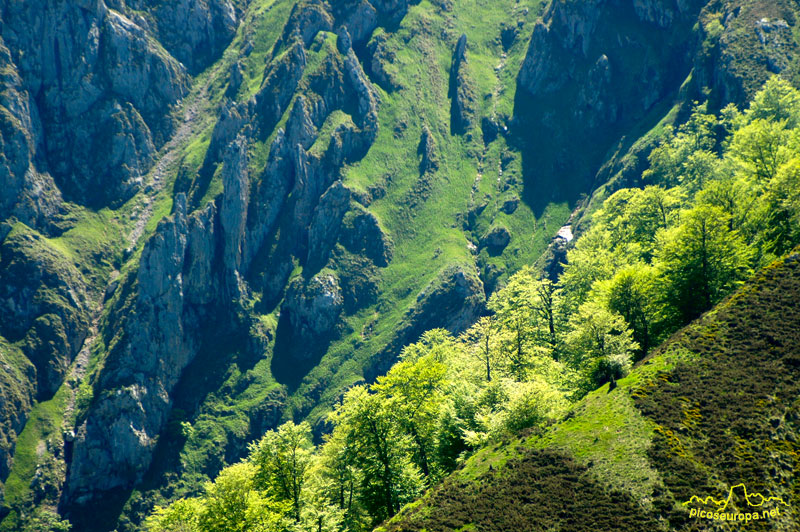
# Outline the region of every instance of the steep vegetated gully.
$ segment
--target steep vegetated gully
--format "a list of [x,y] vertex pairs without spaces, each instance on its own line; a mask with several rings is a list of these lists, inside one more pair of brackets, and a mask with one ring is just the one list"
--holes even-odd
[[246,444],[285,419],[310,419],[318,439],[327,429],[325,413],[347,387],[386,372],[403,346],[434,326],[460,333],[485,311],[486,297],[520,266],[536,262],[573,211],[579,229],[585,203],[577,199],[595,190],[600,199],[614,187],[636,185],[653,138],[648,131],[686,117],[693,100],[707,95],[716,107],[745,101],[770,73],[796,71],[794,37],[786,23],[744,31],[763,18],[794,21],[793,7],[783,2],[583,2],[524,0],[355,1],[221,0],[178,2],[112,0],[20,2],[0,1],[0,125],[2,154],[0,212],[0,392],[0,465],[2,530],[14,530],[35,507],[59,511],[79,530],[135,530],[154,504],[198,491],[200,484],[246,452]]

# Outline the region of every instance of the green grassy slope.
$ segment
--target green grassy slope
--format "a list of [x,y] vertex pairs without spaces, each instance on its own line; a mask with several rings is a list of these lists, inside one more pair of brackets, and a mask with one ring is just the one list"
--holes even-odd
[[[800,521],[795,473],[800,457],[798,399],[800,388],[800,307],[800,255],[796,252],[762,270],[750,283],[691,325],[677,333],[610,391],[607,385],[586,397],[559,423],[543,432],[485,449],[477,453],[445,483],[402,512],[382,529],[387,531],[510,530],[796,530]],[[764,504],[765,509],[780,504],[780,516],[734,525],[690,517],[690,508],[706,508],[699,504],[683,505],[694,496],[721,499],[742,482],[750,493],[779,498],[789,506],[772,501]],[[753,512],[738,487],[726,511]]]
[[[387,69],[400,89],[389,92],[380,86],[379,136],[364,159],[343,170],[344,185],[366,194],[380,187],[380,197],[368,206],[394,242],[394,257],[378,280],[379,302],[347,318],[347,333],[330,346],[328,353],[299,386],[290,399],[296,419],[310,414],[313,421],[321,418],[344,387],[362,379],[362,367],[391,340],[406,311],[413,306],[419,293],[445,269],[456,264],[479,275],[489,270],[496,272],[492,285],[540,255],[556,231],[568,218],[571,206],[566,201],[552,205],[538,218],[523,202],[511,216],[502,211],[503,201],[520,193],[522,182],[520,153],[509,148],[502,137],[485,147],[480,128],[462,136],[450,134],[450,108],[448,79],[455,42],[461,34],[467,34],[469,67],[482,116],[511,115],[517,77],[539,1],[471,1],[453,3],[448,11],[439,3],[424,1],[412,6],[396,31],[388,35],[385,46],[396,56]],[[512,236],[510,245],[493,257],[486,248],[474,252],[470,250],[493,225],[507,226]],[[420,177],[418,149],[423,128],[428,128],[434,140],[439,170]],[[503,27],[517,21],[522,25],[517,39],[505,53],[500,37]],[[479,204],[485,208],[470,226],[469,211]]]

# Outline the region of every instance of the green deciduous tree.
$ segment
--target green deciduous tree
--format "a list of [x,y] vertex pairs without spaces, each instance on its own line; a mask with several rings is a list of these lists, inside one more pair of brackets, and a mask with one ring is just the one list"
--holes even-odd
[[316,455],[310,468],[307,481],[302,493],[300,520],[293,527],[294,532],[341,532],[344,528],[346,511],[337,501],[338,497],[330,495],[337,493],[337,487],[335,481],[325,474],[326,462],[322,455]]
[[639,260],[650,261],[653,255],[658,232],[676,224],[679,218],[679,209],[685,201],[685,194],[681,188],[665,189],[659,186],[648,186],[643,189],[622,189],[611,195],[593,217],[594,228],[607,233],[611,237],[605,244],[609,249],[617,251],[616,265],[623,263],[630,264]]
[[394,365],[387,375],[378,378],[372,389],[381,405],[390,412],[400,431],[409,436],[412,442],[412,458],[424,476],[438,478],[438,473],[434,454],[436,430],[440,411],[445,398],[445,392],[447,368],[445,361],[449,359],[455,349],[455,341],[446,330],[434,330],[425,334],[422,340],[406,349],[401,361]]
[[701,205],[685,213],[682,224],[662,234],[656,260],[663,282],[660,287],[665,301],[677,314],[681,323],[687,323],[709,309],[725,295],[745,280],[752,272],[750,264],[752,254],[738,232],[729,228],[729,216],[720,209],[709,205]]
[[497,338],[501,356],[504,360],[507,372],[519,381],[525,380],[527,374],[536,357],[545,356],[557,359],[558,355],[561,319],[559,313],[561,309],[560,294],[552,282],[545,279],[539,279],[532,268],[525,268],[510,278],[500,297],[492,297],[488,306],[495,313],[494,319],[498,332]]
[[765,236],[767,251],[776,255],[782,255],[788,252],[800,243],[800,158],[794,158],[780,167],[774,180],[769,183],[764,199],[764,209],[766,213]]
[[715,132],[717,121],[716,117],[707,113],[706,105],[695,105],[689,120],[674,133],[672,128],[667,128],[662,141],[651,153],[648,158],[650,166],[642,175],[645,182],[671,187],[682,185],[689,191],[695,191],[713,176],[714,166],[713,161],[715,157],[713,151],[717,143]]
[[145,526],[149,532],[200,532],[200,526],[199,521],[204,509],[204,505],[201,499],[197,498],[190,498],[188,499],[180,499],[171,504],[166,507],[156,507],[153,513],[146,519]]
[[336,430],[327,435],[319,456],[319,485],[325,489],[328,499],[342,510],[344,523],[348,530],[360,530],[366,527],[366,517],[358,496],[360,474],[355,464],[355,449],[352,448],[353,442],[345,430]]
[[598,296],[610,311],[618,313],[625,321],[632,333],[632,337],[639,347],[636,358],[643,358],[653,345],[659,331],[660,310],[656,302],[656,296],[655,271],[651,266],[644,263],[638,263],[620,270],[611,279],[599,283],[596,287]]
[[409,457],[410,439],[400,431],[387,405],[375,394],[370,394],[365,386],[356,386],[346,393],[341,403],[329,417],[335,426],[334,434],[339,433],[338,437],[343,438],[350,452],[349,459],[359,472],[359,498],[374,522],[378,523],[396,514],[400,507],[418,495],[423,485],[421,474]]
[[630,369],[632,356],[638,347],[623,317],[598,303],[590,300],[583,304],[570,321],[571,329],[565,340],[574,367],[582,372],[587,379],[587,388],[599,386],[609,381],[613,383]]
[[588,297],[594,283],[601,280],[609,279],[624,261],[610,246],[611,238],[610,232],[598,224],[590,229],[567,254],[567,262],[560,280],[563,290],[563,311],[565,315],[572,315]]
[[752,120],[759,119],[770,120],[776,122],[785,122],[787,128],[793,129],[800,125],[800,93],[788,82],[777,76],[773,76],[766,82],[764,86],[754,97],[746,113],[747,117]]
[[276,499],[290,502],[295,522],[300,520],[302,491],[306,479],[307,471],[312,459],[311,427],[305,422],[298,425],[289,422],[282,425],[275,431],[270,431],[257,443],[250,446],[251,460],[258,469],[255,480],[259,488],[273,495]]
[[508,399],[503,410],[503,426],[509,433],[514,434],[524,429],[539,426],[548,421],[555,420],[566,412],[568,402],[562,392],[539,376],[529,381],[522,383],[514,383],[508,386]]
[[732,136],[726,155],[735,158],[741,165],[743,170],[754,176],[759,183],[764,183],[774,177],[779,166],[788,160],[791,154],[788,146],[791,135],[786,126],[786,121],[776,122],[764,119],[758,118],[739,129]]
[[496,364],[498,347],[497,343],[498,337],[498,331],[497,326],[492,318],[488,317],[482,317],[469,329],[465,332],[462,338],[465,344],[464,351],[478,361],[481,367],[485,372],[486,381],[491,383],[492,377],[492,370]]

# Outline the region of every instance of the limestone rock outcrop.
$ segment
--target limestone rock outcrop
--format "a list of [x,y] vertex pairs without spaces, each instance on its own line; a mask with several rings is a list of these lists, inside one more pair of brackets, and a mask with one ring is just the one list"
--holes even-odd
[[[98,206],[122,203],[139,190],[157,149],[169,136],[172,126],[169,110],[189,90],[186,70],[170,55],[165,55],[145,29],[123,13],[108,7],[103,1],[66,2],[58,0],[47,0],[41,3],[3,1],[1,36],[10,54],[3,54],[19,76],[17,104],[3,107],[16,109],[30,137],[29,148],[31,162],[24,172],[18,161],[14,169],[14,181],[29,180],[50,183],[41,174],[49,173],[66,199],[85,205]],[[47,194],[49,202],[57,201],[58,194]]]
[[19,223],[0,244],[0,314],[3,318],[0,322],[0,335],[11,341],[21,341],[21,349],[36,368],[37,395],[41,399],[51,397],[61,383],[71,362],[80,349],[88,333],[89,323],[89,313],[86,283],[71,261],[48,243],[42,236]]
[[305,284],[300,277],[290,284],[285,301],[282,307],[282,312],[288,313],[288,318],[294,332],[293,337],[299,341],[305,341],[312,342],[332,332],[338,321],[344,302],[338,277],[332,273],[324,272],[315,276]]
[[463,133],[472,126],[475,102],[474,90],[469,77],[467,54],[468,41],[466,35],[462,34],[457,43],[453,56],[450,77],[451,121],[452,132]]

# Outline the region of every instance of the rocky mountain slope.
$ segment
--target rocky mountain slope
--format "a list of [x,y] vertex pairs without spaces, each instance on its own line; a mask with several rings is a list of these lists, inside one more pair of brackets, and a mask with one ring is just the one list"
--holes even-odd
[[550,242],[563,224],[580,225],[581,214],[617,186],[636,184],[656,130],[685,116],[694,99],[709,97],[716,106],[743,101],[773,72],[794,80],[797,71],[794,4],[780,0],[695,1],[445,0],[320,0],[78,1],[14,2],[0,1],[0,118],[0,358],[0,479],[3,483],[2,529],[14,530],[35,507],[57,510],[82,530],[133,530],[156,501],[197,491],[200,482],[243,455],[247,442],[286,419],[310,419],[319,438],[327,429],[322,416],[347,387],[386,372],[403,346],[434,326],[460,333],[485,311],[486,297],[523,264],[557,265],[559,248]]

